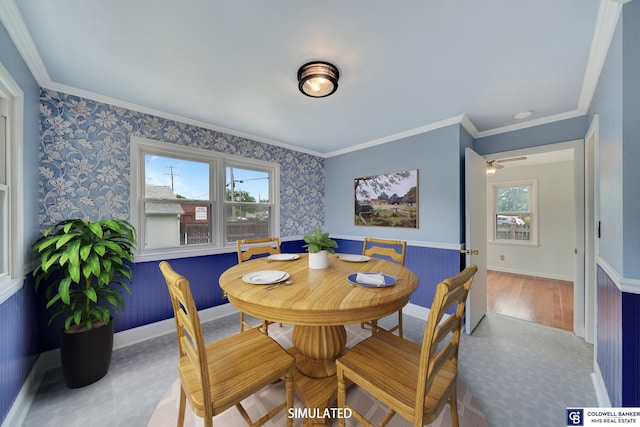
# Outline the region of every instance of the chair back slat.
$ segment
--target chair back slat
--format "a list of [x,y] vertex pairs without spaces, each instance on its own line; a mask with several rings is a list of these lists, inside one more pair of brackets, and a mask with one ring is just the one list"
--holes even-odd
[[458,322],[456,316],[448,316],[445,320],[441,321],[436,329],[435,336],[433,341],[436,343],[440,343],[445,339],[448,334],[454,332],[458,325]]
[[[184,356],[188,357],[192,364],[196,366],[199,364],[199,360],[198,353],[196,349],[192,344],[190,340],[184,335],[180,340],[182,350],[184,351]],[[200,374],[199,370],[197,373]]]
[[406,247],[406,241],[372,238],[368,237],[364,239],[362,254],[368,256],[379,256],[386,257],[399,264],[404,266]]
[[465,287],[457,287],[450,291],[445,301],[444,301],[442,310],[444,314],[453,306],[457,304],[462,297],[466,292]]
[[[437,285],[424,333],[421,351],[417,394],[415,403],[417,411],[424,411],[425,405],[425,400],[439,373],[440,369],[448,363],[452,363],[457,366],[458,351],[461,331],[462,319],[469,290],[478,267],[472,264],[455,276],[444,280]],[[447,310],[456,305],[456,311],[443,320]]]
[[168,288],[174,311],[178,338],[178,344],[180,357],[187,357],[194,366],[194,371],[199,373],[200,380],[205,402],[211,402],[210,380],[208,372],[204,338],[198,313],[190,288],[188,280],[183,276],[175,272],[167,261],[161,261],[160,267]]
[[236,240],[237,247],[238,263],[241,263],[248,260],[257,255],[279,254],[281,253],[279,237],[265,237],[267,238],[247,239]]
[[[445,344],[441,350],[433,354],[427,371],[434,372],[438,372],[443,366],[447,361],[451,360],[452,357],[454,357],[455,349],[453,343],[449,341]],[[434,379],[434,375],[427,375],[427,391],[431,384]]]

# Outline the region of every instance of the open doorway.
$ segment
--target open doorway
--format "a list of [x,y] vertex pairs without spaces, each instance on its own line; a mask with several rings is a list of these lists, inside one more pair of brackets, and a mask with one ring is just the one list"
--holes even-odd
[[573,282],[564,280],[546,278],[542,277],[487,270],[487,310],[496,313],[568,331],[573,331]]
[[[584,208],[580,205],[583,169],[581,141],[531,149],[484,156],[499,167],[494,175],[487,175],[488,238],[487,257],[487,310],[533,322],[579,333],[578,323],[584,328],[584,307],[576,307],[577,292],[584,292],[583,276],[575,274],[585,266],[578,266],[577,255],[583,252],[580,218],[584,215]],[[514,197],[515,193],[528,202],[500,204],[501,198]]]

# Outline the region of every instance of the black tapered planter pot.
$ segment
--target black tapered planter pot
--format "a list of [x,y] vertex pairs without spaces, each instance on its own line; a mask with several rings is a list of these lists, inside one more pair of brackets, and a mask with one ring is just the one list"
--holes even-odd
[[106,325],[95,326],[91,329],[86,329],[79,331],[72,331],[64,330],[61,334],[60,351],[63,374],[66,385],[70,388],[80,388],[95,382],[105,376],[109,368],[113,346],[113,322]]

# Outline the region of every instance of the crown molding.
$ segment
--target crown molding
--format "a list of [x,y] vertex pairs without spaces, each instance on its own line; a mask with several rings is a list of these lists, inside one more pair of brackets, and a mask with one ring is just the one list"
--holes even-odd
[[0,20],[6,29],[33,76],[41,87],[50,82],[50,78],[45,66],[29,32],[28,31],[21,14],[14,1],[15,0],[0,0]]
[[44,89],[48,89],[93,100],[175,121],[256,141],[320,157],[325,157],[322,153],[294,146],[266,138],[219,126],[209,123],[174,114],[132,103],[97,93],[62,84],[52,81],[19,10],[16,5],[15,0],[0,0],[0,20],[9,34],[16,47],[39,86]]
[[324,154],[324,157],[332,157],[352,152],[395,141],[412,136],[430,131],[452,125],[461,123],[464,115],[459,115],[433,123],[408,130],[390,135],[354,146]]
[[51,82],[48,85],[40,85],[45,89],[62,92],[66,94],[73,95],[143,113],[211,130],[276,146],[324,158],[324,154],[314,151],[294,146],[274,140],[215,125],[210,123],[163,111],[114,98],[105,95],[57,83]]
[[359,144],[345,149],[324,153],[302,148],[278,141],[258,136],[146,107],[51,81],[48,72],[30,35],[14,0],[0,0],[0,19],[36,80],[41,87],[79,96],[168,119],[288,149],[323,158],[328,158],[368,148],[455,124],[460,124],[474,138],[478,138],[495,135],[586,115],[590,106],[623,4],[631,0],[601,0],[581,92],[579,98],[577,108],[574,110],[525,122],[484,131],[479,131],[467,116],[463,114]]
[[604,0],[600,0],[600,4],[594,31],[582,88],[578,103],[577,110],[586,113],[590,107],[608,52],[623,4],[628,1]]
[[479,132],[475,126],[467,116],[463,114],[460,122],[461,126],[474,138],[478,138]]
[[576,110],[566,112],[520,123],[478,132],[475,138],[480,138],[514,131],[556,122],[577,117],[583,116],[587,113],[577,110]]

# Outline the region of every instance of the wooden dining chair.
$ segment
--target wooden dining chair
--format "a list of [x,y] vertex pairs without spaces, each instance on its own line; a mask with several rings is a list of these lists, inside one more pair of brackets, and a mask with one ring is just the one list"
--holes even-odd
[[[354,417],[367,427],[374,427],[363,415],[348,404],[346,398],[347,384],[352,384],[363,389],[389,408],[378,427],[385,426],[396,413],[411,422],[414,427],[431,423],[437,418],[446,404],[450,404],[452,427],[458,427],[457,402],[456,392],[458,353],[462,323],[467,295],[478,267],[472,264],[455,276],[444,280],[437,285],[421,345],[382,330],[357,344],[337,360],[338,397],[338,408],[350,408]],[[447,310],[455,306],[455,312],[445,317]],[[344,418],[340,418],[338,426],[345,427]]]
[[[368,237],[364,239],[362,254],[368,256],[385,258],[404,266],[406,247],[406,241],[371,238]],[[369,326],[374,334],[378,329],[383,329],[389,332],[398,331],[398,336],[403,337],[402,308],[397,312],[398,320],[396,324],[388,328],[381,327],[378,322],[379,319],[371,320],[361,323],[361,327]]]
[[[178,369],[181,385],[178,421],[177,426],[183,426],[187,399],[195,415],[203,418],[205,426],[212,426],[214,416],[233,406],[237,408],[249,426],[260,426],[286,408],[287,415],[294,403],[293,380],[295,358],[290,355],[274,340],[254,328],[219,340],[205,346],[198,312],[193,299],[188,280],[174,271],[168,262],[162,261],[159,265],[169,290],[176,323],[179,353]],[[254,423],[240,402],[278,379],[283,379],[285,383],[285,400]],[[292,418],[287,416],[287,426],[292,427]]]
[[[245,239],[237,240],[237,249],[238,263],[241,263],[250,259],[255,256],[262,255],[280,254],[281,253],[279,237],[265,237],[267,238]],[[254,328],[254,326],[247,322],[245,316],[245,312],[240,312],[240,331],[242,332],[245,328]],[[274,322],[262,320],[262,324],[256,327],[262,329],[268,336],[268,326]]]

